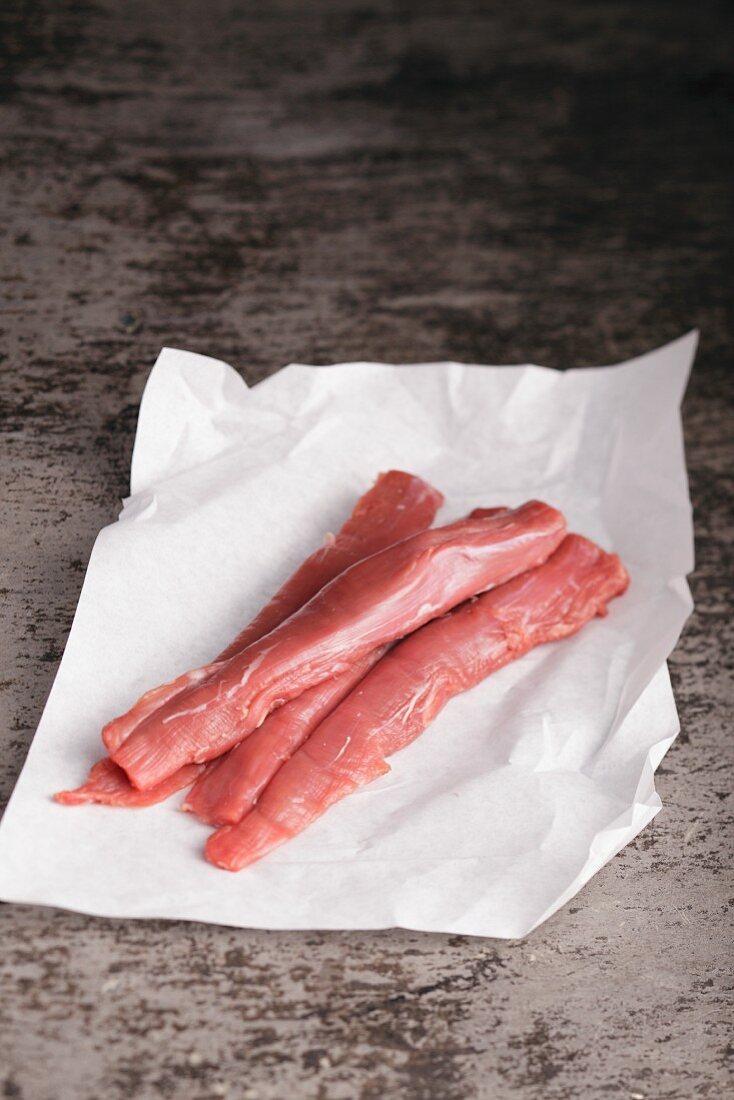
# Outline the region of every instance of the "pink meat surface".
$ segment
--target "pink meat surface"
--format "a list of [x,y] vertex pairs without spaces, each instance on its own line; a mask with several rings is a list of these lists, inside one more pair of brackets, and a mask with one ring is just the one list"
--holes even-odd
[[209,760],[228,750],[260,725],[269,712],[329,677],[337,676],[374,649],[410,633],[464,601],[545,561],[565,535],[565,519],[556,509],[533,500],[517,508],[486,518],[467,519],[413,536],[354,565],[321,589],[306,605],[269,634],[217,668],[212,677],[174,698],[142,722],[112,755],[136,787],[147,790],[162,781],[184,764]]
[[[193,813],[206,823],[220,825],[236,823],[250,810],[276,772],[323,720],[354,688],[386,651],[380,647],[356,663],[342,675],[322,682],[270,714],[259,728],[226,755],[210,764],[194,784],[182,805],[182,809]],[[203,766],[187,764],[187,768]]]
[[161,801],[191,784],[208,765],[189,764],[177,771],[165,781],[149,791],[142,791],[132,787],[124,771],[111,760],[106,757],[94,764],[84,785],[74,790],[62,791],[54,795],[55,800],[65,805],[80,805],[88,803],[98,803],[110,806],[133,807],[145,807]]
[[[352,513],[338,533],[307,559],[246,628],[215,660],[222,661],[272,629],[301,606],[325,584],[358,560],[429,527],[444,499],[441,493],[419,477],[402,471],[392,470],[379,475],[375,483],[358,501]],[[74,791],[60,792],[55,798],[68,806],[94,802],[118,806],[140,807],[154,804],[189,785],[201,769],[194,770],[188,765],[143,795],[130,782],[124,772],[106,757],[93,766],[83,786]],[[107,724],[102,731],[102,739],[109,752],[114,752],[143,720],[194,683],[203,681],[211,674],[211,665],[147,691],[128,712]]]
[[[378,649],[341,676],[324,681],[271,713],[260,727],[233,749],[208,765],[196,781],[181,806],[182,810],[195,814],[200,820],[215,826],[238,823],[254,805],[267,785],[282,765],[335,707],[353,688],[386,650]],[[484,518],[506,512],[506,507],[475,509],[471,514],[471,518]]]
[[202,682],[208,677],[211,666],[205,666],[202,668],[187,672],[170,682],[149,690],[142,695],[129,711],[106,724],[102,731],[102,740],[109,753],[113,753],[142,721],[166,703],[197,682]]
[[300,608],[330,581],[355,563],[430,527],[444,499],[440,492],[418,477],[401,471],[392,470],[379,476],[374,486],[360,498],[352,514],[335,536],[330,536],[324,544],[307,559],[248,625],[220,655],[217,660],[227,659],[266,635]]
[[113,754],[136,727],[161,707],[189,688],[208,679],[217,669],[220,662],[227,660],[264,636],[299,609],[326,584],[356,562],[430,527],[444,499],[441,493],[419,477],[399,470],[392,470],[379,475],[375,483],[358,501],[352,513],[340,530],[306,560],[255,617],[211,664],[183,674],[171,682],[149,690],[123,715],[112,720],[102,729],[102,739],[109,753]]
[[224,827],[210,837],[206,847],[207,859],[226,870],[240,870],[307,827],[337,800],[390,770],[385,758],[408,745],[426,728],[452,696],[468,689],[535,646],[570,636],[596,615],[606,615],[606,602],[625,591],[629,580],[620,559],[578,535],[569,535],[548,561],[420,629],[391,650],[279,770],[252,811],[239,824]]

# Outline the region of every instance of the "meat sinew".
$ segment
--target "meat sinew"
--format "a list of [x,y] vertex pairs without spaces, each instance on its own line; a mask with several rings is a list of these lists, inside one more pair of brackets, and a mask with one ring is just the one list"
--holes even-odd
[[485,518],[467,519],[413,536],[350,567],[318,592],[306,605],[269,634],[217,668],[209,679],[173,699],[142,722],[112,755],[136,787],[147,789],[164,780],[184,764],[209,760],[223,753],[260,725],[270,711],[323,680],[346,671],[349,666],[379,646],[404,636],[464,601],[545,561],[565,535],[565,519],[556,509],[533,500],[516,509]]
[[625,591],[629,579],[617,555],[606,553],[582,536],[570,534],[547,562],[421,628],[392,649],[279,770],[253,810],[239,824],[224,827],[210,837],[206,847],[207,859],[226,870],[240,870],[307,827],[337,800],[390,770],[385,758],[411,743],[428,725],[451,697],[468,688],[537,645],[570,636],[596,615],[606,615],[606,602]]
[[213,825],[237,823],[250,810],[275,773],[322,721],[353,689],[385,652],[384,647],[372,652],[340,676],[323,681],[271,713],[259,728],[223,757],[209,765],[185,765],[206,769],[193,785],[181,808],[196,815],[203,821]]
[[126,714],[112,720],[102,730],[102,740],[111,755],[141,722],[185,690],[209,678],[220,662],[228,659],[268,633],[300,608],[325,585],[353,564],[398,542],[430,527],[444,499],[441,493],[419,477],[402,471],[392,470],[380,475],[373,486],[359,499],[351,515],[336,535],[328,537],[325,544],[308,557],[255,617],[210,665],[183,674],[173,681],[147,691]]
[[[399,470],[391,470],[378,476],[375,483],[358,501],[353,511],[339,532],[307,559],[254,619],[215,661],[223,661],[277,625],[301,606],[325,584],[358,560],[429,527],[444,500],[441,493],[419,477]],[[84,784],[74,791],[58,792],[57,800],[68,806],[94,802],[117,806],[142,807],[162,801],[190,784],[202,770],[201,766],[187,765],[161,783],[143,793],[132,786],[124,771],[106,757],[93,766]],[[198,674],[186,673],[172,682],[146,692],[126,714],[110,722],[103,731],[103,740],[110,751],[115,751],[141,721],[186,688],[206,678],[210,669],[201,669]]]

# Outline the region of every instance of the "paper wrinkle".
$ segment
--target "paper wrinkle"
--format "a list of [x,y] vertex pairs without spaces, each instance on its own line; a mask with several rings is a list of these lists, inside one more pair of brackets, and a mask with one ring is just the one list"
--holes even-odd
[[247,392],[246,384],[232,368],[219,360],[165,347],[160,353],[146,385],[141,402],[131,467],[131,496],[156,482],[209,457],[227,443],[236,410],[243,405]]
[[[396,367],[368,362],[321,367],[293,364],[250,389],[230,366],[206,357],[164,348],[153,369],[142,399],[128,496],[118,522],[99,532],[67,647],[19,782],[0,828],[0,897],[116,917],[165,917],[269,928],[406,928],[489,936],[522,937],[562,906],[660,810],[653,774],[679,727],[665,662],[692,606],[685,574],[692,566],[692,526],[679,407],[698,338],[695,333],[620,366],[558,372],[534,365],[501,367],[440,363]],[[49,796],[79,781],[101,751],[100,726],[129,707],[144,690],[213,658],[328,531],[335,530],[376,474],[392,467],[408,469],[432,481],[447,497],[439,522],[463,516],[473,508],[541,498],[564,510],[570,526],[620,553],[632,573],[630,592],[574,638],[536,650],[449,704],[418,741],[390,759],[391,773],[336,805],[302,835],[237,876],[210,867],[200,855],[209,829],[176,809],[181,797],[143,811],[59,807]]]

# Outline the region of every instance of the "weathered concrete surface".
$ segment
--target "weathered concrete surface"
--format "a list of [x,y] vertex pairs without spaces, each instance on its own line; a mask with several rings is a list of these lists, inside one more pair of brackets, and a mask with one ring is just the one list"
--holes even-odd
[[665,812],[571,904],[524,943],[406,934],[268,934],[182,924],[114,922],[15,905],[0,908],[0,1086],[14,1100],[169,1098],[479,1100],[635,1097],[663,1100],[725,1095],[730,1006],[725,967],[730,934],[731,624],[725,601],[731,568],[731,147],[733,10],[727,3],[453,3],[201,2],[6,0],[0,12],[6,67],[2,75],[2,540],[0,796],[7,798],[22,762],[65,642],[93,538],[125,492],[136,409],[146,374],[161,344],[170,343],[227,358],[252,382],[291,359],[318,362],[355,358],[535,361],[561,366],[620,360],[701,325],[704,341],[684,411],[698,538],[695,615],[671,662],[684,731],[659,773]]

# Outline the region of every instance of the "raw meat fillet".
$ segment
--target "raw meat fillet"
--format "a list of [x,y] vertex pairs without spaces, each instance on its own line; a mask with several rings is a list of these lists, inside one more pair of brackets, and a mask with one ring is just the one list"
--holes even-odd
[[[341,676],[325,681],[270,714],[263,724],[242,742],[221,757],[206,764],[187,764],[151,790],[141,791],[132,786],[124,771],[106,757],[94,765],[85,784],[76,790],[58,793],[55,799],[68,805],[96,802],[116,806],[142,807],[162,801],[195,781],[180,809],[197,815],[202,821],[216,826],[236,823],[250,810],[267,784],[283,763],[366,673],[385,650],[380,648]],[[481,518],[506,512],[506,508],[474,509],[472,518]]]
[[301,607],[327,583],[357,561],[430,527],[444,499],[441,493],[419,477],[399,470],[392,470],[379,475],[375,483],[358,501],[352,513],[335,537],[330,535],[326,542],[307,559],[255,617],[210,665],[185,673],[169,683],[146,692],[128,712],[107,724],[102,731],[102,739],[108,751],[113,754],[138,724],[184,690],[208,678],[220,662],[228,659],[268,633]]
[[65,805],[79,805],[87,803],[99,803],[112,806],[135,807],[145,807],[161,801],[192,783],[208,765],[202,764],[189,764],[180,769],[165,781],[149,791],[142,791],[132,787],[124,771],[106,756],[97,762],[91,769],[84,785],[74,790],[57,792],[53,797],[59,802]]
[[142,722],[112,755],[136,787],[148,790],[187,763],[206,761],[222,754],[259,726],[269,712],[327,678],[338,675],[375,648],[406,635],[470,597],[545,561],[565,535],[565,521],[560,512],[536,500],[489,518],[467,519],[413,536],[350,567],[318,592],[306,605],[269,634],[218,667],[206,681],[176,697]]
[[[326,544],[310,556],[241,634],[215,661],[222,661],[271,629],[304,603],[322,586],[354,562],[429,527],[444,500],[442,494],[417,476],[395,469],[379,475],[375,483],[358,501],[352,513],[336,536],[330,536]],[[188,786],[201,769],[193,772],[189,764],[143,796],[129,781],[123,771],[105,757],[93,766],[84,785],[75,791],[60,792],[56,799],[69,806],[93,801],[111,805],[136,807],[151,805]],[[107,724],[101,732],[107,751],[114,752],[141,721],[186,688],[207,678],[214,666],[208,666],[193,673],[188,672],[169,683],[146,692],[128,712]]]
[[[181,807],[209,824],[218,825],[236,823],[250,810],[275,773],[321,722],[353,689],[385,652],[385,648],[381,647],[356,663],[342,675],[322,682],[271,713],[260,727],[223,757],[207,766],[205,772],[197,779]],[[185,765],[189,768],[203,765]]]
[[329,536],[325,544],[309,557],[217,659],[227,659],[267,634],[301,607],[326,584],[353,564],[398,542],[430,527],[444,499],[440,492],[418,477],[401,471],[392,470],[379,476],[374,486],[360,498],[352,514],[335,536]]
[[434,620],[393,648],[280,769],[253,810],[239,824],[222,828],[210,837],[205,850],[208,860],[233,872],[245,867],[308,826],[334,802],[390,770],[385,758],[406,746],[425,729],[451,697],[477,684],[492,672],[539,644],[568,637],[596,615],[606,615],[606,602],[625,591],[629,579],[617,555],[608,554],[581,536],[569,535],[546,563],[471,601],[441,619]]
[[128,712],[110,721],[102,730],[102,740],[110,754],[123,743],[137,725],[160,707],[187,688],[206,679],[212,666],[205,666],[192,672],[187,672],[170,682],[149,690],[143,694]]

